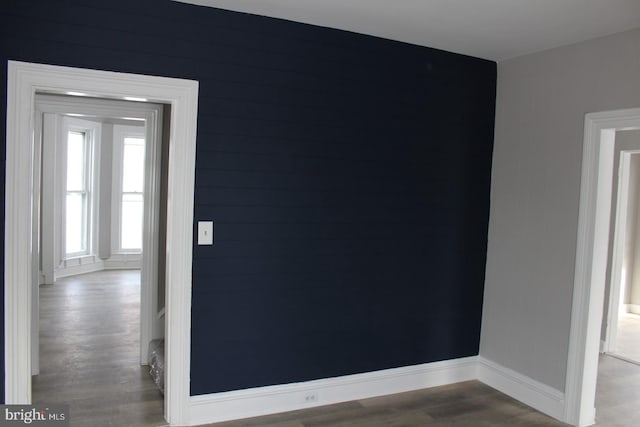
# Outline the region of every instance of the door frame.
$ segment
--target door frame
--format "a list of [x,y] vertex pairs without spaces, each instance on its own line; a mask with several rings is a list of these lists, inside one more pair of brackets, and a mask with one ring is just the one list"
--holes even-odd
[[167,194],[166,295],[166,327],[165,418],[172,425],[187,424],[190,389],[190,334],[193,225],[193,208],[198,89],[198,82],[189,80],[8,61],[5,205],[4,313],[5,317],[5,404],[31,404],[31,329],[32,265],[32,247],[34,142],[35,92],[62,94],[79,92],[92,97],[118,99],[136,98],[171,106],[169,157]]
[[595,396],[598,367],[598,361],[604,303],[610,224],[613,175],[613,162],[615,147],[615,132],[621,130],[640,129],[640,108],[586,114],[585,120],[582,167],[574,284],[565,391],[565,421],[576,426],[587,426],[595,423]]

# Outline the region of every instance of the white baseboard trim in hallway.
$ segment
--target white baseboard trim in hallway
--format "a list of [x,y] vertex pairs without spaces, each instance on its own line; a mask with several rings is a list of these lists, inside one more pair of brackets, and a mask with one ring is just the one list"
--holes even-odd
[[477,379],[489,386],[506,394],[507,395],[528,405],[539,411],[559,420],[564,420],[565,398],[564,393],[530,378],[482,357],[478,355],[477,362]]
[[189,425],[197,425],[258,416],[362,399],[410,391],[477,379],[477,356],[464,358],[339,377],[290,384],[270,386],[191,397],[189,403]]

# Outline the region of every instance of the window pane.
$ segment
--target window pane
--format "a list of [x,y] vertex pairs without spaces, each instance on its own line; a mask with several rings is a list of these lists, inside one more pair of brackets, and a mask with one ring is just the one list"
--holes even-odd
[[143,192],[144,184],[144,153],[145,155],[144,139],[140,138],[125,138],[123,148],[123,162],[122,169],[123,173],[122,182],[122,192]]
[[81,132],[70,131],[68,134],[67,149],[67,191],[81,191],[85,190],[85,137],[85,133]]
[[84,219],[85,215],[85,198],[83,193],[68,193],[66,197],[66,253],[69,254],[83,252],[85,249],[85,223]]
[[142,194],[122,194],[122,201],[121,234],[121,248],[128,250],[142,250],[142,234],[143,212],[143,198]]

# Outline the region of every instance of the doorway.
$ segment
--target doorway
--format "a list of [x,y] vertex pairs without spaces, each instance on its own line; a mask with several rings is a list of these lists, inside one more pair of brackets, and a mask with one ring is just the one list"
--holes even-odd
[[[164,107],[159,104],[101,99],[75,95],[35,94],[35,151],[34,200],[34,235],[39,259],[34,260],[33,276],[32,373],[33,402],[38,403],[66,403],[77,416],[83,412],[102,414],[102,420],[128,415],[121,424],[134,415],[128,408],[134,408],[152,420],[162,416],[162,399],[148,375],[139,375],[145,371],[150,340],[164,338],[163,298],[157,298],[164,290],[164,273],[147,269],[163,265],[164,250],[158,250],[166,229],[166,191],[160,182],[166,182],[166,158],[162,133]],[[150,402],[159,401],[159,405],[134,405],[140,393]],[[113,394],[113,378],[126,390]],[[118,372],[109,374],[104,368],[110,366]],[[113,411],[104,410],[107,403]],[[120,400],[124,393],[130,398]],[[58,388],[56,393],[46,392]]]
[[640,270],[639,265],[640,247],[638,221],[640,201],[640,138],[640,130],[616,131],[615,146],[613,194],[612,199],[611,244],[609,245],[610,269],[608,276],[608,285],[605,291],[605,315],[603,352],[633,363],[640,364]]
[[189,415],[190,304],[193,227],[193,206],[198,82],[194,81],[91,70],[9,61],[7,89],[7,150],[5,206],[7,206],[5,221],[5,403],[10,404],[27,404],[31,402],[32,275],[33,263],[24,261],[34,259],[36,252],[32,250],[34,224],[32,210],[34,198],[33,187],[33,169],[36,165],[34,138],[35,92],[61,94],[77,92],[96,98],[124,99],[129,98],[166,104],[171,107],[169,156],[167,186],[167,226],[166,247],[171,248],[166,257],[167,268],[165,297],[166,305],[166,359],[171,362],[166,366],[165,403],[165,418],[172,424],[187,424]]
[[580,203],[578,217],[578,228],[573,298],[566,383],[565,388],[565,422],[581,427],[591,425],[595,422],[595,399],[607,273],[607,263],[609,251],[612,191],[613,187],[613,167],[615,155],[615,135],[617,131],[640,129],[640,109],[630,109],[587,114],[585,120]]
[[[65,95],[35,94],[35,163],[33,183],[34,218],[41,218],[33,223],[34,248],[32,273],[33,287],[32,348],[38,348],[37,312],[39,284],[53,284],[57,278],[109,269],[138,268],[142,270],[140,304],[140,364],[147,364],[147,348],[151,340],[164,337],[164,283],[165,250],[159,248],[166,240],[166,186],[161,185],[166,179],[168,138],[163,138],[163,123],[170,125],[170,117],[165,118],[163,105],[144,102],[122,101],[88,97],[81,94]],[[34,351],[32,355],[32,374],[38,373],[38,354]],[[127,140],[145,143],[141,146],[134,144],[127,157]]]

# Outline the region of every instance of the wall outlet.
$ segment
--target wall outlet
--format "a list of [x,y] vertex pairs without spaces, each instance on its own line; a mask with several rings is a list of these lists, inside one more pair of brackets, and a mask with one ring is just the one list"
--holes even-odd
[[317,391],[310,391],[303,394],[303,402],[306,403],[314,403],[318,401],[318,395]]

